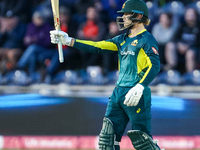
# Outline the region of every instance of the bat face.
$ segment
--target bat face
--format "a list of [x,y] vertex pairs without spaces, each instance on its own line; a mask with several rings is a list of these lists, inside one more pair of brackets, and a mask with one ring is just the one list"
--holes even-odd
[[[58,30],[60,30],[60,26],[59,11],[59,0],[51,0],[53,14],[54,20],[55,29]],[[58,46],[59,58],[59,60],[61,63],[64,62],[63,52],[62,48],[62,44],[59,40]]]
[[54,20],[55,29],[58,30],[60,29],[60,25],[59,12],[59,0],[51,0],[53,14]]

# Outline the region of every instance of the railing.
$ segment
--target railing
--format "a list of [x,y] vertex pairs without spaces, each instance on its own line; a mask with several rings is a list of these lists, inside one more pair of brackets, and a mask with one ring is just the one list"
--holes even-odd
[[[62,83],[60,84],[55,85],[43,84],[38,84],[27,86],[13,86],[15,85],[9,86],[0,86],[0,94],[10,94],[31,93],[39,93],[44,95],[55,96],[60,96],[79,97],[85,97],[90,96],[88,97],[95,96],[95,97],[102,96],[109,96],[112,92],[115,86],[115,85],[96,86],[94,85],[70,85]],[[171,96],[183,98],[196,99],[200,99],[200,86],[171,86],[163,84],[161,84],[154,86],[150,86],[153,95],[167,96]]]

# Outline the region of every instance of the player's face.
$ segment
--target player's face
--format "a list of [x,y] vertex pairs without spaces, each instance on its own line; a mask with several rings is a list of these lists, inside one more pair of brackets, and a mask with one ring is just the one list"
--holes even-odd
[[132,16],[132,14],[126,13],[125,12],[123,16],[122,16],[124,23],[124,27],[127,27],[133,22],[128,18]]

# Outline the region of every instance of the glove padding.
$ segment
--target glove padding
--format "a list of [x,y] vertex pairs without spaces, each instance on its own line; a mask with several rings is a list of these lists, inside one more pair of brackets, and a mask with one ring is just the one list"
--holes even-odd
[[126,95],[125,98],[124,104],[128,106],[137,106],[141,97],[143,93],[144,88],[141,84],[137,84],[137,85],[130,89]]
[[61,41],[62,45],[66,45],[70,46],[72,38],[68,36],[68,34],[62,31],[55,30],[51,30],[53,31],[50,31],[51,43],[56,44],[60,43],[58,42]]

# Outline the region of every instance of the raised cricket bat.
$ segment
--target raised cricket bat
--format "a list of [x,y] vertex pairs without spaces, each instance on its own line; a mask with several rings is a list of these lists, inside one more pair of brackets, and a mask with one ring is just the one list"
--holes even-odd
[[[60,30],[60,26],[59,13],[59,0],[51,0],[51,4],[53,13],[54,21],[54,25],[56,30]],[[62,44],[60,40],[59,41],[58,45],[59,59],[60,63],[63,63],[64,61],[63,53]]]

